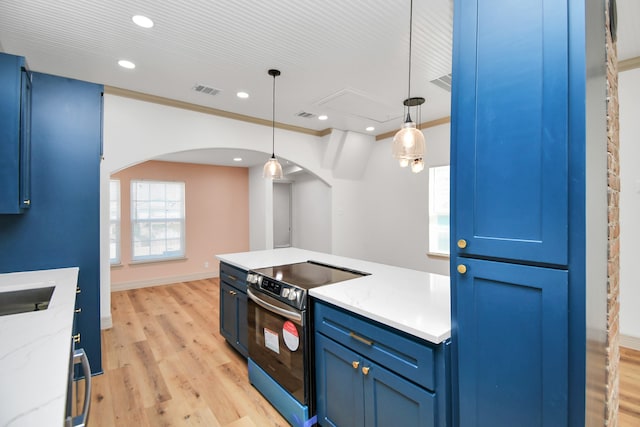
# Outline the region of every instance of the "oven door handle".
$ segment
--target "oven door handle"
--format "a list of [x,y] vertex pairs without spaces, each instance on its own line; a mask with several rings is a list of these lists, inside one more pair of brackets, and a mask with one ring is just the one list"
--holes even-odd
[[299,313],[281,308],[267,302],[261,299],[251,291],[251,289],[247,288],[247,296],[258,305],[267,310],[274,312],[283,316],[291,320],[297,321],[300,325],[302,321],[302,315]]

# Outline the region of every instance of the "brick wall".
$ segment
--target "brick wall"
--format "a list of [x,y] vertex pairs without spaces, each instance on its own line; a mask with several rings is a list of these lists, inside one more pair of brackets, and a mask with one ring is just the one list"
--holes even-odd
[[619,164],[619,136],[618,69],[616,43],[612,40],[609,25],[609,0],[606,0],[606,41],[607,63],[607,126],[608,188],[608,280],[607,331],[608,335],[607,356],[607,390],[606,425],[612,427],[618,427],[618,421],[617,417],[619,404],[619,320],[619,279],[620,273],[619,262],[620,236],[619,217],[619,195],[620,187]]

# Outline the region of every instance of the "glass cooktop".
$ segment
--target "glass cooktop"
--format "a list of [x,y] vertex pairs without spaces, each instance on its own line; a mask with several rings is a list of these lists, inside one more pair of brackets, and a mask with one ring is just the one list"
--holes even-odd
[[339,282],[369,275],[369,273],[362,272],[342,267],[334,266],[310,260],[310,261],[270,267],[253,270],[255,272],[275,280],[299,287],[303,289],[308,289],[320,286]]

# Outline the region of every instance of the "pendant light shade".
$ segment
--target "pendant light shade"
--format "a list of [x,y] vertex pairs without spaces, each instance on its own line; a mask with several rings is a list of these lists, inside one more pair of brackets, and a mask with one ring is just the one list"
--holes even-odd
[[263,170],[263,178],[269,178],[277,180],[283,178],[283,172],[282,167],[278,160],[273,155],[265,164]]
[[273,77],[273,94],[272,101],[273,99],[272,114],[272,156],[265,164],[263,170],[263,177],[275,180],[283,179],[283,172],[281,164],[278,161],[275,155],[275,78],[281,74],[280,70],[274,69],[268,70],[268,74]]
[[421,158],[414,160],[411,164],[411,171],[414,173],[418,173],[424,170],[424,162],[422,158]]
[[403,103],[407,110],[406,119],[402,127],[396,134],[393,139],[392,152],[393,157],[398,160],[401,167],[406,167],[410,165],[413,172],[417,173],[424,169],[424,165],[423,158],[425,154],[425,139],[423,133],[412,120],[410,114],[411,107],[416,107],[419,122],[421,105],[426,101],[421,97],[411,97],[411,57],[413,1],[411,1],[410,16],[409,55],[408,97]]

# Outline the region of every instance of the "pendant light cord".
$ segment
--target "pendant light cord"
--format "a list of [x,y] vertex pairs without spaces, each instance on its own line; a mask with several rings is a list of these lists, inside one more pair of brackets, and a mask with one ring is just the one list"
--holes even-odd
[[272,158],[275,158],[275,92],[275,84],[276,76],[274,73],[273,78],[273,91],[272,98],[273,102],[272,109]]
[[[409,44],[409,60],[408,83],[408,90],[407,103],[411,96],[411,60],[412,54],[411,56],[412,50],[412,28],[413,6],[413,0],[410,0],[410,21]],[[411,122],[410,113],[410,105],[407,105],[407,115],[406,122]]]

